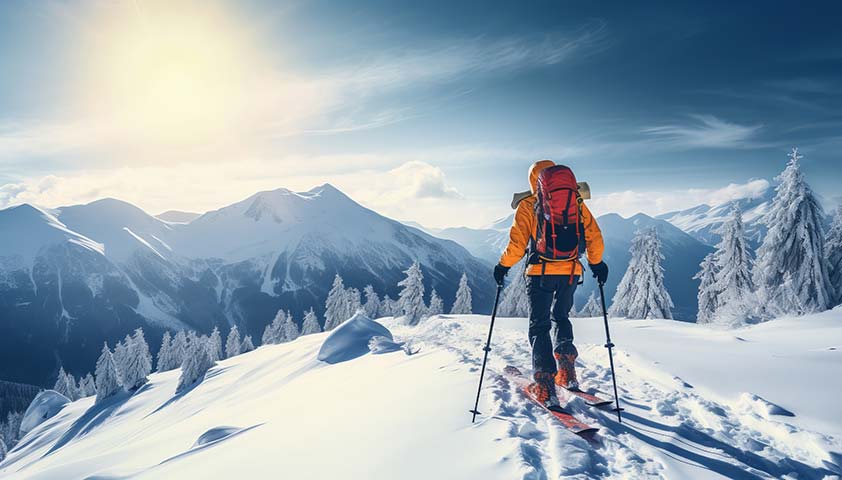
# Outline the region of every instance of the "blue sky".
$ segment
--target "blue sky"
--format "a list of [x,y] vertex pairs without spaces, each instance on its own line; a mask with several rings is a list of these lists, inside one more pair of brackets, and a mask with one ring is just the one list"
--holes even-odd
[[251,1],[165,2],[161,1],[89,2],[2,2],[0,11],[0,207],[26,201],[51,207],[109,196],[124,198],[154,213],[170,208],[203,211],[240,199],[257,190],[280,187],[304,189],[329,181],[383,214],[433,225],[482,225],[506,213],[511,192],[525,189],[526,168],[536,159],[547,158],[566,163],[593,186],[595,211],[654,214],[699,203],[757,194],[775,174],[783,168],[789,148],[799,146],[807,178],[829,207],[842,202],[842,29],[838,28],[842,7],[838,2],[814,2],[808,8],[796,2],[613,2],[285,2]]

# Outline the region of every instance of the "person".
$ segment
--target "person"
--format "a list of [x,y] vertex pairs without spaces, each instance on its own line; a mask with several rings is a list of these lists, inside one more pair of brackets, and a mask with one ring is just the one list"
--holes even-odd
[[[536,398],[548,407],[557,407],[559,403],[555,385],[571,389],[579,388],[574,366],[578,353],[573,342],[574,338],[569,313],[573,305],[575,291],[584,270],[580,261],[580,245],[576,245],[571,259],[550,262],[536,252],[536,233],[538,229],[538,217],[536,213],[539,174],[547,168],[555,166],[551,160],[540,160],[530,167],[528,177],[532,193],[519,201],[510,231],[508,244],[494,270],[495,281],[501,286],[508,271],[528,253],[526,274],[527,290],[530,306],[528,336],[532,350],[533,382],[529,387]],[[602,258],[604,247],[602,235],[596,220],[577,193],[576,198],[579,208],[579,220],[578,231],[582,231],[590,270],[600,283],[604,283],[608,276],[608,268]],[[551,319],[556,323],[555,348],[550,334]]]

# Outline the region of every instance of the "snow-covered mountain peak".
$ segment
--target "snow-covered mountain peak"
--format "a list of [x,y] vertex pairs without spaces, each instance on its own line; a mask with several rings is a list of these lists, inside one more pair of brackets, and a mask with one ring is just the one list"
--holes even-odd
[[0,257],[17,257],[24,267],[30,266],[34,258],[42,248],[65,243],[69,243],[77,245],[88,250],[102,254],[104,246],[87,237],[71,230],[55,216],[47,211],[29,204],[23,204],[18,206],[8,208],[0,211],[0,240]]

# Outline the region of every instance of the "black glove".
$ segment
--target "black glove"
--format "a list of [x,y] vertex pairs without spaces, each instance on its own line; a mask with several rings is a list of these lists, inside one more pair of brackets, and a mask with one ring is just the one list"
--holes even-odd
[[502,286],[504,282],[504,279],[511,267],[506,267],[500,264],[497,264],[494,269],[494,278],[496,282],[499,286]]
[[590,269],[593,273],[593,277],[597,278],[599,284],[604,285],[608,278],[609,269],[605,262],[601,262],[597,264],[589,264]]

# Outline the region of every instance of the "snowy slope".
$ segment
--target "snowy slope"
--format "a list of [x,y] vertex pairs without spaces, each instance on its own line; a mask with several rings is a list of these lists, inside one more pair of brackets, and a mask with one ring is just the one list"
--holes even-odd
[[[0,466],[0,476],[11,479],[98,478],[261,478],[272,475],[303,479],[376,479],[651,478],[832,478],[842,472],[842,408],[837,400],[841,392],[835,377],[842,365],[842,310],[807,317],[782,320],[736,331],[712,330],[695,325],[665,321],[613,321],[618,377],[626,411],[622,426],[611,411],[594,410],[575,398],[568,406],[578,417],[601,428],[600,440],[592,445],[565,430],[497,375],[507,363],[526,368],[529,361],[524,319],[499,319],[480,408],[484,415],[472,426],[467,409],[471,407],[488,319],[482,316],[440,316],[412,329],[389,319],[380,319],[398,339],[413,339],[421,352],[410,357],[401,352],[365,356],[330,365],[315,359],[327,334],[310,335],[287,344],[270,346],[218,363],[199,386],[178,397],[174,393],[179,371],[152,375],[150,383],[131,397],[125,395],[95,407],[90,398],[74,402],[28,434]],[[575,319],[584,386],[610,390],[601,322],[597,319]]]

